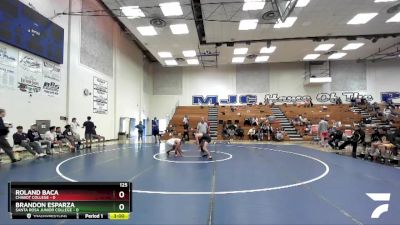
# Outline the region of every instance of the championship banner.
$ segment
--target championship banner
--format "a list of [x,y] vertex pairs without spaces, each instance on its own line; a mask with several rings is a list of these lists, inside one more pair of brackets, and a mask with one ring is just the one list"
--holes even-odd
[[4,45],[5,44],[0,44],[0,64],[11,67],[17,67],[18,63],[18,50],[10,46]]
[[61,79],[61,69],[60,65],[44,60],[43,63],[43,84],[42,88],[43,90],[43,94],[48,95],[46,96],[54,97],[59,96],[60,87]]
[[18,70],[17,68],[18,74],[18,89],[22,92],[31,93],[29,94],[35,93],[39,93],[43,86],[42,64],[42,60],[39,58],[30,54],[25,53],[20,51],[19,57]]
[[1,44],[0,45],[0,89],[15,89],[17,77],[16,68],[18,64],[18,51],[15,49],[11,47]]
[[95,77],[94,76],[93,85],[93,111],[94,113],[103,114],[107,114],[108,112],[108,82],[105,80]]

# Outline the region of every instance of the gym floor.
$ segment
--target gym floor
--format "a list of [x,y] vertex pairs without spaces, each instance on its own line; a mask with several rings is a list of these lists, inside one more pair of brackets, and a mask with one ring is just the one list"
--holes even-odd
[[[7,181],[131,181],[133,185],[133,212],[129,221],[113,222],[117,224],[359,224],[400,224],[400,170],[392,167],[315,150],[298,145],[252,144],[221,144],[209,145],[214,157],[212,161],[202,158],[195,145],[189,144],[183,145],[184,157],[165,156],[165,144],[117,144],[94,148],[91,152],[82,150],[78,155],[72,154],[55,155],[44,159],[22,161],[16,164],[1,164],[0,169],[0,179],[2,183],[0,190],[0,218],[4,218],[0,224],[26,224],[26,221],[11,220],[7,214]],[[32,220],[30,224],[110,224],[112,221]],[[369,198],[365,193],[391,193],[390,202],[376,202]],[[383,214],[377,219],[371,219],[372,213],[379,205],[389,203],[389,211]]]

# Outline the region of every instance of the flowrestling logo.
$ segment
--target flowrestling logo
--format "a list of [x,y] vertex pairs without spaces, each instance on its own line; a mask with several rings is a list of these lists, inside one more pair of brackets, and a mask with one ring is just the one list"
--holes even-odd
[[[366,193],[366,195],[374,201],[377,202],[388,203],[390,200],[390,193]],[[389,211],[389,204],[383,204],[381,205],[380,205],[372,212],[371,217],[373,219],[379,219],[382,214]]]

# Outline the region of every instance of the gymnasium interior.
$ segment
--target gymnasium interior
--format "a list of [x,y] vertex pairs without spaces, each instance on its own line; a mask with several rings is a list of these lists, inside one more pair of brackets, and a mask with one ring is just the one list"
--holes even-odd
[[115,224],[150,225],[321,225],[391,225],[400,224],[400,0],[0,0],[0,181],[0,225],[38,224],[42,225]]

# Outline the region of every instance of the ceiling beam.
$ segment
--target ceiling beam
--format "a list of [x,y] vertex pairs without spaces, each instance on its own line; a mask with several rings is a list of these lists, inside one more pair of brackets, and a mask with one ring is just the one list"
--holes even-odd
[[191,6],[194,18],[194,21],[195,23],[198,36],[200,45],[202,45],[206,44],[206,39],[204,26],[202,9],[201,2],[200,0],[191,0]]

